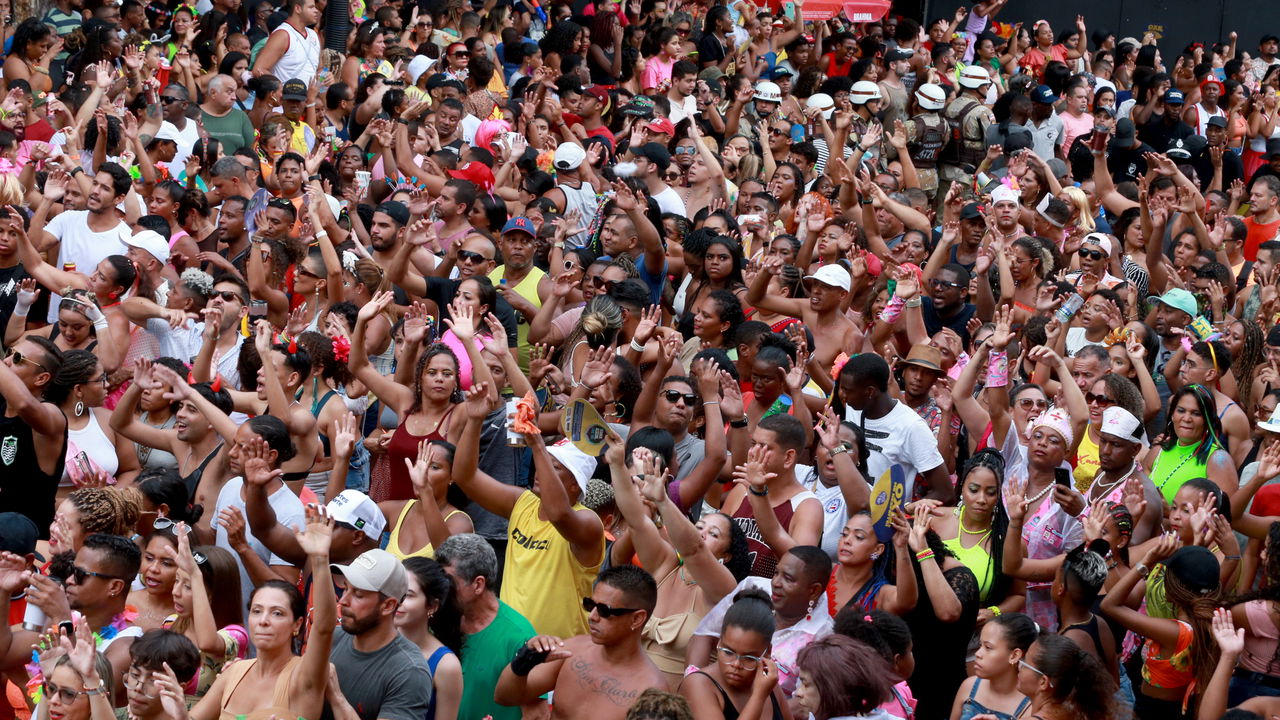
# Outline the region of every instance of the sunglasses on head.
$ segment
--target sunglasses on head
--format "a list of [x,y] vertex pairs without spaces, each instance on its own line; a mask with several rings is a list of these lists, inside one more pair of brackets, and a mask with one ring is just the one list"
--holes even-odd
[[1091,392],[1085,394],[1087,404],[1096,404],[1102,407],[1108,407],[1114,404],[1114,400],[1108,397],[1104,394],[1095,394]]
[[486,261],[489,259],[480,254],[471,251],[461,250],[457,250],[458,260],[467,262],[471,264],[478,264]]
[[673,389],[668,389],[662,392],[666,400],[673,404],[682,398],[687,406],[692,407],[698,402],[699,398],[697,394],[685,394]]
[[1091,250],[1083,247],[1079,249],[1078,254],[1082,259],[1100,260],[1106,257],[1106,254],[1099,250]]
[[589,613],[593,611],[597,612],[603,618],[612,618],[640,611],[637,609],[612,607],[606,604],[595,601],[589,597],[584,597],[582,603],[584,610]]

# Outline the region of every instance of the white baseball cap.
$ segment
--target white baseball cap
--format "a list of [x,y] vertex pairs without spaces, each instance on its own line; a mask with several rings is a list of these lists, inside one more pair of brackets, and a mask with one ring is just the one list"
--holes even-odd
[[1097,245],[1109,258],[1112,252],[1113,246],[1111,239],[1106,234],[1095,232],[1086,235],[1081,244],[1092,244]]
[[399,559],[385,550],[374,548],[363,553],[348,565],[330,564],[331,570],[342,575],[346,580],[348,586],[370,592],[377,592],[400,601],[406,594],[408,589],[407,574]]
[[170,250],[168,242],[156,232],[151,230],[143,230],[129,237],[124,238],[124,242],[128,245],[146,251],[162,264],[167,262],[170,256]]
[[374,501],[362,492],[348,488],[327,503],[326,508],[329,514],[335,521],[350,525],[362,532],[376,543],[380,540],[385,527],[385,517]]
[[939,110],[944,107],[946,100],[946,94],[942,87],[936,84],[927,83],[920,86],[915,92],[915,96],[921,108],[928,110]]
[[1128,441],[1139,445],[1145,448],[1149,446],[1145,430],[1140,420],[1127,410],[1118,406],[1110,406],[1104,410],[1102,422],[1099,431]]
[[559,145],[554,154],[554,164],[557,170],[574,170],[578,168],[585,159],[586,155],[585,151],[579,144],[567,142]]
[[812,280],[830,286],[839,288],[847,292],[851,287],[851,277],[849,273],[845,268],[838,264],[828,264],[823,266],[817,271],[811,275],[805,276],[804,280],[808,281]]
[[181,136],[179,131],[175,125],[167,121],[162,121],[158,130],[152,141],[163,140],[171,141],[177,144],[181,143]]
[[597,459],[585,453],[566,439],[563,439],[547,448],[552,458],[567,469],[574,477],[581,491],[585,493],[587,484],[595,470],[597,465]]

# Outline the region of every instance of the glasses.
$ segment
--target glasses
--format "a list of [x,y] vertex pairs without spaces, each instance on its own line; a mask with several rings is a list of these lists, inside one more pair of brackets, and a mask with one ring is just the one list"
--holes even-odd
[[159,696],[155,693],[147,692],[147,689],[154,689],[154,679],[152,671],[147,670],[136,666],[131,666],[124,676],[123,681],[126,688],[140,693],[147,698],[154,698]]
[[183,101],[183,98],[167,96],[161,96],[161,101],[165,104],[169,104]]
[[1109,407],[1115,404],[1114,400],[1103,394],[1095,394],[1091,392],[1085,394],[1086,400],[1088,404],[1096,404],[1104,408]]
[[717,648],[719,656],[728,664],[737,664],[745,670],[749,670],[753,669],[758,665],[762,658],[759,656],[743,654],[722,646]]
[[589,597],[584,597],[582,603],[584,610],[588,613],[595,611],[603,618],[611,618],[637,612],[639,609],[624,608],[612,607],[606,604],[595,601]]
[[1026,410],[1034,408],[1043,410],[1048,408],[1048,401],[1043,399],[1022,398],[1017,401],[1020,408]]
[[470,53],[465,51],[460,51],[452,54],[453,57],[458,58],[470,58]]
[[[1037,674],[1049,679],[1046,673],[1027,662],[1025,660],[1019,659],[1019,665]],[[1052,681],[1050,679],[1050,685],[1052,685]]]
[[932,286],[937,289],[949,288],[956,289],[961,289],[967,286],[958,283],[941,280],[936,278],[929,280]]
[[691,29],[683,29],[677,28],[676,31],[679,36],[683,37],[687,37],[691,33]]
[[581,266],[580,266],[571,260],[564,260],[564,270],[567,272],[573,272],[581,269]]
[[224,290],[225,291],[215,291],[214,296],[220,298],[225,302],[241,302],[241,297],[237,292]]
[[669,402],[675,404],[678,400],[683,399],[686,406],[692,407],[698,402],[699,396],[695,394],[685,394],[673,389],[669,389],[662,392],[665,398]]
[[677,146],[675,149],[675,155],[695,155],[697,151],[696,147],[690,146]]
[[462,250],[458,250],[457,254],[459,262],[464,261],[470,264],[478,264],[490,260],[481,254],[470,251]]
[[1081,248],[1078,252],[1079,257],[1083,259],[1101,260],[1106,257],[1106,254],[1099,250],[1090,250],[1086,248]]
[[601,276],[595,276],[591,278],[592,285],[599,291],[608,292],[612,290],[616,283],[615,281],[606,280]]
[[80,697],[86,693],[82,690],[78,690],[68,687],[59,686],[50,681],[45,681],[43,685],[45,697],[50,698],[57,696],[63,705],[69,705],[73,703]]
[[109,385],[109,375],[105,372],[100,376],[91,380],[91,382],[100,383],[104,386]]
[[83,584],[89,577],[93,577],[108,580],[123,579],[116,576],[87,570],[78,566],[72,566],[72,575],[78,584]]
[[8,356],[12,359],[14,365],[19,365],[25,362],[29,363],[47,372],[49,370],[44,366],[31,358],[18,351],[11,349]]
[[315,279],[323,279],[323,276],[322,276],[304,268],[300,267],[297,270],[297,275],[302,276],[309,277]]
[[773,136],[784,136],[790,134],[790,130],[788,129],[770,128],[770,134]]

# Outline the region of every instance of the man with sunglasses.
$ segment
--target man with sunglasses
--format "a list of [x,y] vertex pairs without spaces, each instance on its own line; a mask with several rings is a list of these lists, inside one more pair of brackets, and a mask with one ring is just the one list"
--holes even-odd
[[1099,232],[1086,234],[1077,252],[1079,260],[1080,271],[1068,274],[1066,280],[1076,286],[1078,291],[1086,297],[1095,289],[1114,289],[1126,281],[1110,274],[1110,257],[1113,251],[1113,242],[1110,236]]
[[[22,559],[13,555],[0,556],[0,611],[7,617],[10,596],[26,586],[27,602],[45,611],[46,627],[56,627],[58,623],[72,621],[72,611],[81,613],[95,634],[113,625],[119,630],[109,637],[97,639],[97,649],[110,661],[115,679],[112,688],[104,689],[112,698],[122,698],[123,678],[130,663],[130,646],[144,631],[127,619],[125,613],[130,587],[141,566],[141,552],[131,540],[120,536],[95,533],[87,536],[75,555],[65,588],[49,576],[27,571]],[[31,649],[41,641],[38,634],[29,630],[12,631],[6,622],[0,630],[0,667],[20,666],[31,659]]]
[[[1099,469],[1085,497],[1085,508],[1080,517],[1087,516],[1096,500],[1105,499],[1111,502],[1124,503],[1125,484],[1132,479],[1140,480],[1148,507],[1157,508],[1163,506],[1163,497],[1138,461],[1138,455],[1149,447],[1146,433],[1140,420],[1119,405],[1111,405],[1103,410],[1102,422],[1099,428],[1098,455]],[[1146,512],[1139,518],[1135,517],[1129,546],[1135,546],[1159,533],[1163,513]]]
[[175,83],[167,86],[160,93],[163,120],[173,125],[177,132],[176,145],[178,149],[169,164],[170,168],[183,168],[196,143],[200,138],[200,128],[196,122],[188,118],[186,113],[190,104],[190,93],[184,85]]
[[499,704],[508,706],[527,705],[546,693],[554,692],[554,713],[557,718],[593,720],[623,720],[637,697],[648,688],[666,688],[668,682],[646,653],[642,644],[644,628],[657,603],[657,584],[649,573],[633,565],[616,565],[605,570],[596,582],[590,597],[582,598],[582,606],[588,613],[589,633],[563,639],[547,635],[533,637],[518,651],[499,679],[493,697]]

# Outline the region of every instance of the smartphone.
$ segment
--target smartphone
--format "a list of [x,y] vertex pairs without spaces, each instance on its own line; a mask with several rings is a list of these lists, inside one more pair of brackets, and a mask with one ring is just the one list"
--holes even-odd
[[1054,469],[1054,483],[1065,488],[1070,488],[1072,483],[1071,480],[1071,472],[1068,468],[1059,467]]
[[255,319],[267,317],[267,302],[262,300],[250,300],[249,317]]
[[59,630],[65,633],[74,640],[74,627],[72,621],[63,621],[58,624]]
[[77,469],[84,481],[89,481],[95,478],[96,474],[94,470],[91,462],[85,451],[79,451],[74,459]]

